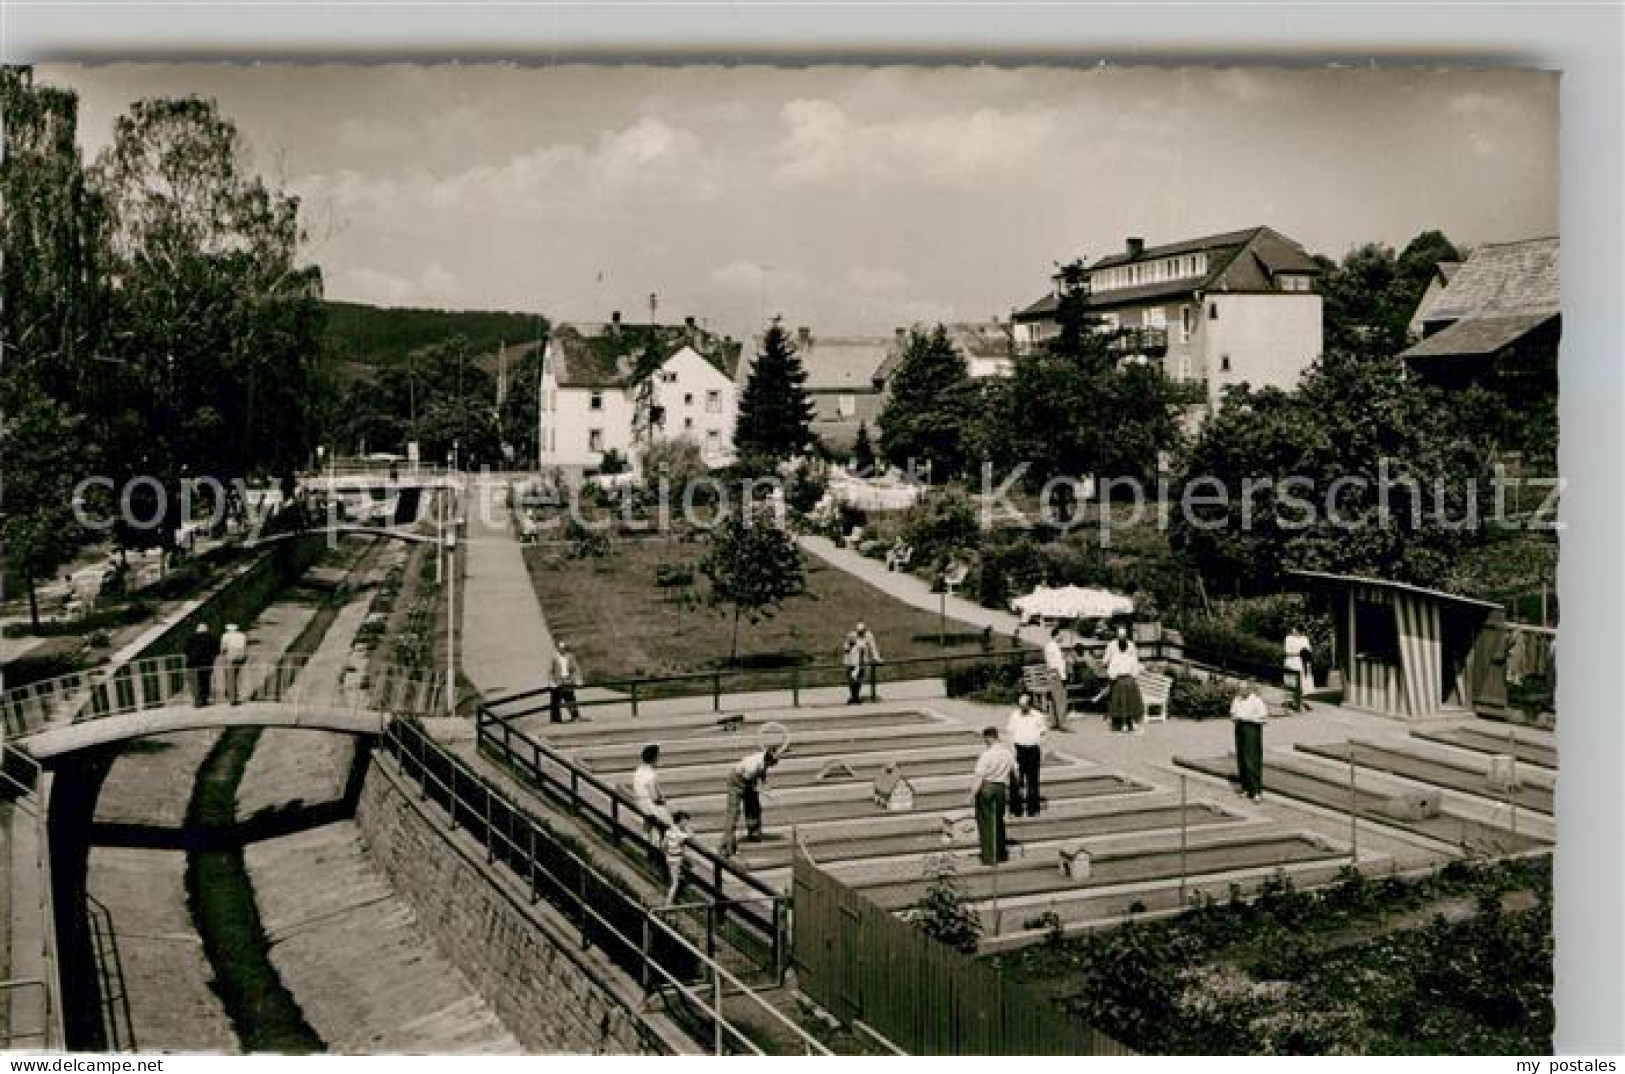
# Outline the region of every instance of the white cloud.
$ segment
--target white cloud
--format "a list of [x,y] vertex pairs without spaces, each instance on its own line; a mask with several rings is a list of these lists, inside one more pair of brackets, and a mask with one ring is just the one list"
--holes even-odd
[[352,170],[306,176],[295,183],[302,195],[314,203],[333,202],[342,209],[382,210],[395,214],[424,210],[529,219],[546,218],[558,205],[603,204],[631,196],[649,202],[702,202],[714,200],[722,192],[722,163],[710,157],[697,134],[647,115],[627,127],[604,132],[591,149],[571,143],[550,145],[512,156],[500,163],[480,164],[449,175],[439,175],[418,164],[397,172],[368,175]]
[[798,98],[787,103],[780,112],[786,129],[780,143],[777,177],[792,184],[837,179],[880,180],[896,179],[945,186],[967,186],[990,177],[1013,174],[1037,162],[1046,149],[1056,149],[1057,119],[1051,110],[1033,107],[1010,111],[987,108],[868,123],[854,118],[831,100]]

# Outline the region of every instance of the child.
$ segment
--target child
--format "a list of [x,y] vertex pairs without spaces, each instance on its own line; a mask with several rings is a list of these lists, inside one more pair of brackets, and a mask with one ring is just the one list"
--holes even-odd
[[670,879],[665,904],[666,908],[674,905],[683,874],[685,858],[685,848],[693,834],[688,825],[689,815],[686,811],[679,810],[673,814],[671,823],[667,828],[661,840]]

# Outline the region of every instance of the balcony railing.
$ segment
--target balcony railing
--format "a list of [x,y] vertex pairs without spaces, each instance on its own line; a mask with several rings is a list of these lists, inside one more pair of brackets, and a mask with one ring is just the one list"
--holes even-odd
[[1159,356],[1166,354],[1168,345],[1168,331],[1163,328],[1124,328],[1116,330],[1108,343],[1108,348],[1113,354]]

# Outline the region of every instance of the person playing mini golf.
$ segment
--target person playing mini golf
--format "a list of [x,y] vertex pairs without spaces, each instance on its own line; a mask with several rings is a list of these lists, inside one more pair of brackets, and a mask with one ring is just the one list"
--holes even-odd
[[1230,714],[1234,729],[1235,752],[1240,792],[1254,801],[1262,797],[1262,745],[1264,725],[1268,718],[1268,706],[1258,692],[1256,683],[1250,681],[1245,684],[1243,691],[1232,701]]
[[769,771],[779,760],[783,747],[761,749],[746,755],[730,772],[727,785],[727,797],[722,850],[723,856],[731,856],[737,852],[737,829],[742,807],[746,826],[746,841],[761,841],[763,824],[760,793],[767,781]]
[[1001,742],[998,728],[988,727],[983,730],[984,749],[976,761],[971,783],[971,794],[979,840],[980,859],[982,864],[992,866],[1007,860],[1005,821],[1007,789],[1014,767],[1014,758],[1008,746]]

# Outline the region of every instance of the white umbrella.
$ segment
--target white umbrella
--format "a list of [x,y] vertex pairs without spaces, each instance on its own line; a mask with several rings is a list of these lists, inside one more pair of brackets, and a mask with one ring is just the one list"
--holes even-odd
[[1131,599],[1108,590],[1094,587],[1067,586],[1058,588],[1038,587],[1029,594],[1012,602],[1012,608],[1025,619],[1042,618],[1052,619],[1105,618],[1117,615],[1133,614],[1134,605]]

